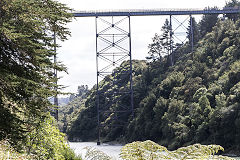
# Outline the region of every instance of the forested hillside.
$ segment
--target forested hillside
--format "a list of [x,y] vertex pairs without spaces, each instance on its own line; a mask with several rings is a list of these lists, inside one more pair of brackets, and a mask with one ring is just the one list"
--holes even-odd
[[239,21],[235,23],[229,19],[224,21],[219,21],[211,33],[209,33],[200,41],[196,50],[194,53],[183,53],[178,59],[175,65],[163,71],[158,68],[162,68],[158,62],[150,65],[151,70],[154,70],[153,66],[157,65],[156,74],[152,74],[151,86],[148,91],[148,95],[140,102],[136,117],[129,125],[126,136],[129,141],[136,140],[152,139],[166,145],[170,148],[174,148],[185,144],[198,142],[220,144],[227,148],[238,144],[240,130],[239,129],[239,76],[240,70],[239,51]]
[[[134,103],[135,111],[135,115],[134,119],[127,117],[129,125],[123,128],[116,128],[105,127],[102,131],[102,137],[107,141],[118,140],[128,142],[139,140],[152,140],[171,149],[195,143],[210,144],[219,144],[228,149],[239,149],[240,140],[240,85],[240,22],[234,15],[225,15],[229,18],[222,19],[215,15],[206,15],[198,24],[194,21],[198,37],[194,38],[195,49],[192,53],[188,42],[182,45],[176,45],[176,48],[172,55],[161,55],[157,56],[151,47],[157,45],[149,45],[150,49],[148,58],[151,62],[133,60]],[[93,87],[90,91],[83,107],[76,119],[66,130],[70,140],[79,140],[83,141],[96,140],[97,136],[97,115],[95,102],[96,96],[96,87]],[[109,87],[112,75],[109,75],[101,82],[107,91]],[[239,4],[235,0],[225,6],[232,6]],[[124,86],[128,81],[123,81],[120,85]],[[175,62],[170,62],[172,58]]]
[[87,85],[80,85],[82,86],[78,86],[78,93],[76,94],[72,94],[68,97],[69,101],[70,102],[66,105],[60,106],[59,109],[59,120],[58,124],[59,128],[62,132],[66,133],[67,130],[72,123],[73,122],[77,119],[76,118],[81,111],[83,108],[84,110],[84,104],[88,95],[89,92],[88,87]]

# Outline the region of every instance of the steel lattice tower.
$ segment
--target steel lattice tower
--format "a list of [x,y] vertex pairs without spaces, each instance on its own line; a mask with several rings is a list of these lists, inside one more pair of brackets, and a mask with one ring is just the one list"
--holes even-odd
[[[119,17],[115,17],[96,17],[96,46],[97,80],[97,99],[98,125],[98,145],[100,141],[101,128],[106,126],[113,127],[121,127],[126,125],[127,121],[121,121],[120,118],[124,116],[134,115],[133,99],[132,76],[132,67],[131,44],[131,37],[130,16]],[[105,78],[108,76],[110,83],[110,88],[105,89],[104,84],[100,84],[100,78]],[[122,80],[126,80],[128,83],[124,87],[124,88],[120,86]],[[128,100],[127,105],[119,103],[123,99]],[[110,120],[106,119],[111,116]],[[121,64],[125,61],[126,64]]]

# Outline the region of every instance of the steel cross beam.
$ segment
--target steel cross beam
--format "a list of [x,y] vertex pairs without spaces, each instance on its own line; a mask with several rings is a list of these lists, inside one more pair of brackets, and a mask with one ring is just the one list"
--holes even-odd
[[140,9],[112,10],[102,10],[82,11],[77,11],[73,12],[73,15],[76,17],[88,17],[107,16],[144,16],[163,15],[192,15],[211,14],[235,14],[240,13],[240,8],[238,7],[239,8],[228,7],[230,8],[217,9],[213,10],[209,9]]
[[[98,132],[98,144],[100,144],[101,130],[104,127],[122,127],[126,125],[128,118],[124,121],[120,120],[121,117],[125,117],[130,115],[134,116],[133,99],[132,76],[132,67],[131,44],[131,35],[130,20],[130,16],[123,17],[96,17],[95,21],[96,25],[96,49],[97,83],[97,98],[96,102],[97,106]],[[103,84],[100,84],[100,78],[107,78],[111,82],[107,89]],[[118,103],[123,99],[128,102],[124,104]],[[121,80],[126,82],[123,88]]]

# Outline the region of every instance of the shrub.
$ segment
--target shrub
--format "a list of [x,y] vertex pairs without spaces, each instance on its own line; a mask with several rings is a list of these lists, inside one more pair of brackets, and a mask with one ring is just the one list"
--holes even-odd
[[9,160],[12,159],[36,159],[36,157],[32,155],[29,155],[25,152],[20,153],[15,150],[10,144],[8,140],[4,140],[0,141],[0,159],[4,160],[5,159]]
[[67,159],[81,159],[78,157],[76,157],[74,153],[70,148],[65,139],[65,135],[59,131],[59,130],[54,124],[54,118],[48,114],[46,118],[40,124],[40,125],[27,135],[26,148],[26,149],[29,154],[33,154],[37,156],[38,159],[54,159],[58,160]]

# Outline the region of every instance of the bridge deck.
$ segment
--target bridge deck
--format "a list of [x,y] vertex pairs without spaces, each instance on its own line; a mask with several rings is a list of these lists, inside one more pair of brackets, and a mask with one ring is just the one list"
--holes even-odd
[[77,11],[73,12],[74,16],[77,17],[87,17],[106,16],[144,16],[163,15],[189,15],[208,14],[233,14],[240,13],[240,8],[226,8],[222,9],[211,10],[203,9],[142,9],[116,10],[102,10],[82,11]]

